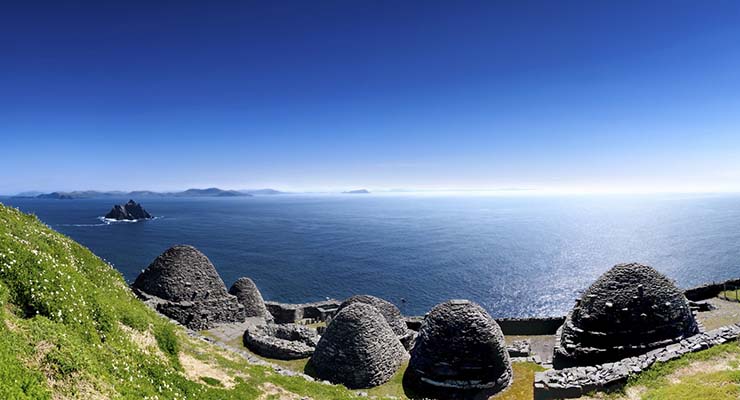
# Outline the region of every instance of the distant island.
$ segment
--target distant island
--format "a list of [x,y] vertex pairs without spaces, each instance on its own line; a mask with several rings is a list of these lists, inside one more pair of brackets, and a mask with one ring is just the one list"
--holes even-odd
[[360,189],[356,190],[353,190],[341,192],[344,194],[370,194],[370,191],[369,191],[365,189]]
[[152,217],[142,206],[133,200],[129,200],[126,204],[120,205],[115,205],[108,214],[104,215],[106,219],[122,221],[134,221],[151,219]]
[[273,195],[286,194],[286,192],[279,191],[274,189],[267,188],[265,189],[253,189],[241,191],[245,193],[253,195]]
[[58,199],[64,200],[100,198],[123,198],[127,197],[131,198],[152,197],[250,197],[254,195],[270,195],[283,194],[284,192],[268,188],[264,189],[246,190],[241,191],[233,190],[226,190],[214,187],[212,188],[200,189],[194,188],[179,192],[161,192],[142,190],[126,192],[124,191],[96,191],[92,190],[63,192],[59,191],[49,193],[31,192],[20,193],[12,197],[19,198]]

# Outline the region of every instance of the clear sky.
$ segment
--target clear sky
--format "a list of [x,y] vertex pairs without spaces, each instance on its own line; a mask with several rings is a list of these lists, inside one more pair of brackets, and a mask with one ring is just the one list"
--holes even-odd
[[740,191],[740,2],[736,1],[349,1],[300,1],[152,1],[100,2],[19,1],[0,5],[0,194],[26,190],[135,189],[169,190],[211,186],[237,189],[267,187],[291,190],[325,190],[357,188],[600,190]]

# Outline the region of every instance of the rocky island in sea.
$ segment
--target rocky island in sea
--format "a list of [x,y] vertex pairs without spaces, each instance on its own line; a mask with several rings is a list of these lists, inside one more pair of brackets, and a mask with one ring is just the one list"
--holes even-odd
[[153,218],[141,205],[133,200],[129,200],[128,202],[122,205],[114,205],[110,212],[105,215],[106,219],[121,221],[129,221],[144,220]]

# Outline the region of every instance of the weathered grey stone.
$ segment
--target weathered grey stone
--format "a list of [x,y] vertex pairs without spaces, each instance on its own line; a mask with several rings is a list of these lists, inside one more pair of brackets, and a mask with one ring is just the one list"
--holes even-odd
[[510,385],[512,374],[511,365],[503,335],[498,325],[481,306],[466,300],[452,300],[435,306],[425,318],[412,351],[406,378],[409,383],[429,397],[452,398],[464,392],[479,391],[494,393]]
[[245,331],[243,338],[245,346],[260,356],[276,359],[290,360],[295,359],[307,358],[312,355],[319,340],[319,336],[315,329],[309,327],[293,324],[268,324],[251,327]]
[[375,307],[362,303],[356,303],[347,306],[335,316],[322,336],[307,366],[307,371],[311,371],[317,378],[344,385],[351,389],[373,387],[387,382],[397,371],[408,355],[381,313]]
[[229,293],[237,297],[239,303],[243,305],[246,318],[247,317],[258,317],[263,318],[268,322],[273,321],[273,317],[268,311],[266,307],[262,296],[258,288],[250,278],[242,277],[235,282],[229,290]]
[[620,359],[631,355],[644,353],[652,349],[680,341],[699,332],[699,327],[683,293],[666,277],[650,267],[638,264],[620,264],[603,274],[583,295],[566,319],[558,333],[559,339],[556,343],[554,365],[559,368],[571,365],[585,365]]
[[529,340],[525,339],[526,340],[518,340],[513,342],[507,346],[507,350],[510,357],[515,357],[519,358],[524,357],[529,357],[531,350],[531,344]]
[[239,304],[236,297],[227,293],[225,284],[208,258],[194,247],[185,245],[177,245],[167,250],[155,259],[137,278],[132,286],[135,293],[151,304],[161,313],[177,321],[191,329],[198,330],[208,329],[219,323],[243,322],[245,319],[243,306]]
[[709,332],[700,333],[679,342],[654,349],[638,356],[628,357],[616,362],[610,362],[588,367],[574,367],[556,370],[554,369],[535,374],[534,391],[534,399],[543,400],[581,397],[588,392],[605,390],[622,385],[633,375],[641,373],[657,362],[665,362],[679,358],[684,354],[701,350],[732,340],[737,340],[740,335],[740,323],[719,328]]
[[340,304],[337,300],[330,299],[330,300],[309,303],[295,304],[282,303],[271,301],[264,302],[268,311],[273,317],[275,323],[295,323],[307,319],[318,321],[326,321],[335,315]]
[[415,332],[409,329],[399,309],[393,304],[387,301],[377,297],[368,295],[356,295],[345,300],[339,307],[338,312],[352,304],[358,303],[362,303],[370,305],[376,308],[384,317],[393,331],[402,343],[406,349],[409,349],[415,336]]

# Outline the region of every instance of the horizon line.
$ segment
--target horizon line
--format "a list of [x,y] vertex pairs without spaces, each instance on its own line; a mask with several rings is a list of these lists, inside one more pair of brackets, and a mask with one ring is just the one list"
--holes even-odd
[[265,190],[274,190],[286,194],[344,194],[348,191],[366,189],[371,194],[451,194],[478,195],[624,195],[697,194],[740,194],[740,189],[734,188],[672,188],[616,187],[610,188],[598,187],[594,188],[584,187],[550,187],[546,188],[530,187],[476,188],[383,188],[369,186],[365,187],[360,186],[345,188],[338,188],[284,189],[279,186],[267,186],[256,189],[237,189],[215,186],[209,186],[203,187],[193,186],[186,189],[168,190],[141,189],[127,190],[100,190],[96,189],[72,190],[53,190],[49,191],[35,190],[25,190],[10,194],[0,194],[3,197],[21,196],[25,193],[36,193],[40,194],[53,193],[91,192],[128,194],[132,192],[151,192],[160,194],[175,193],[191,190],[217,189],[227,191],[235,191],[244,193]]

